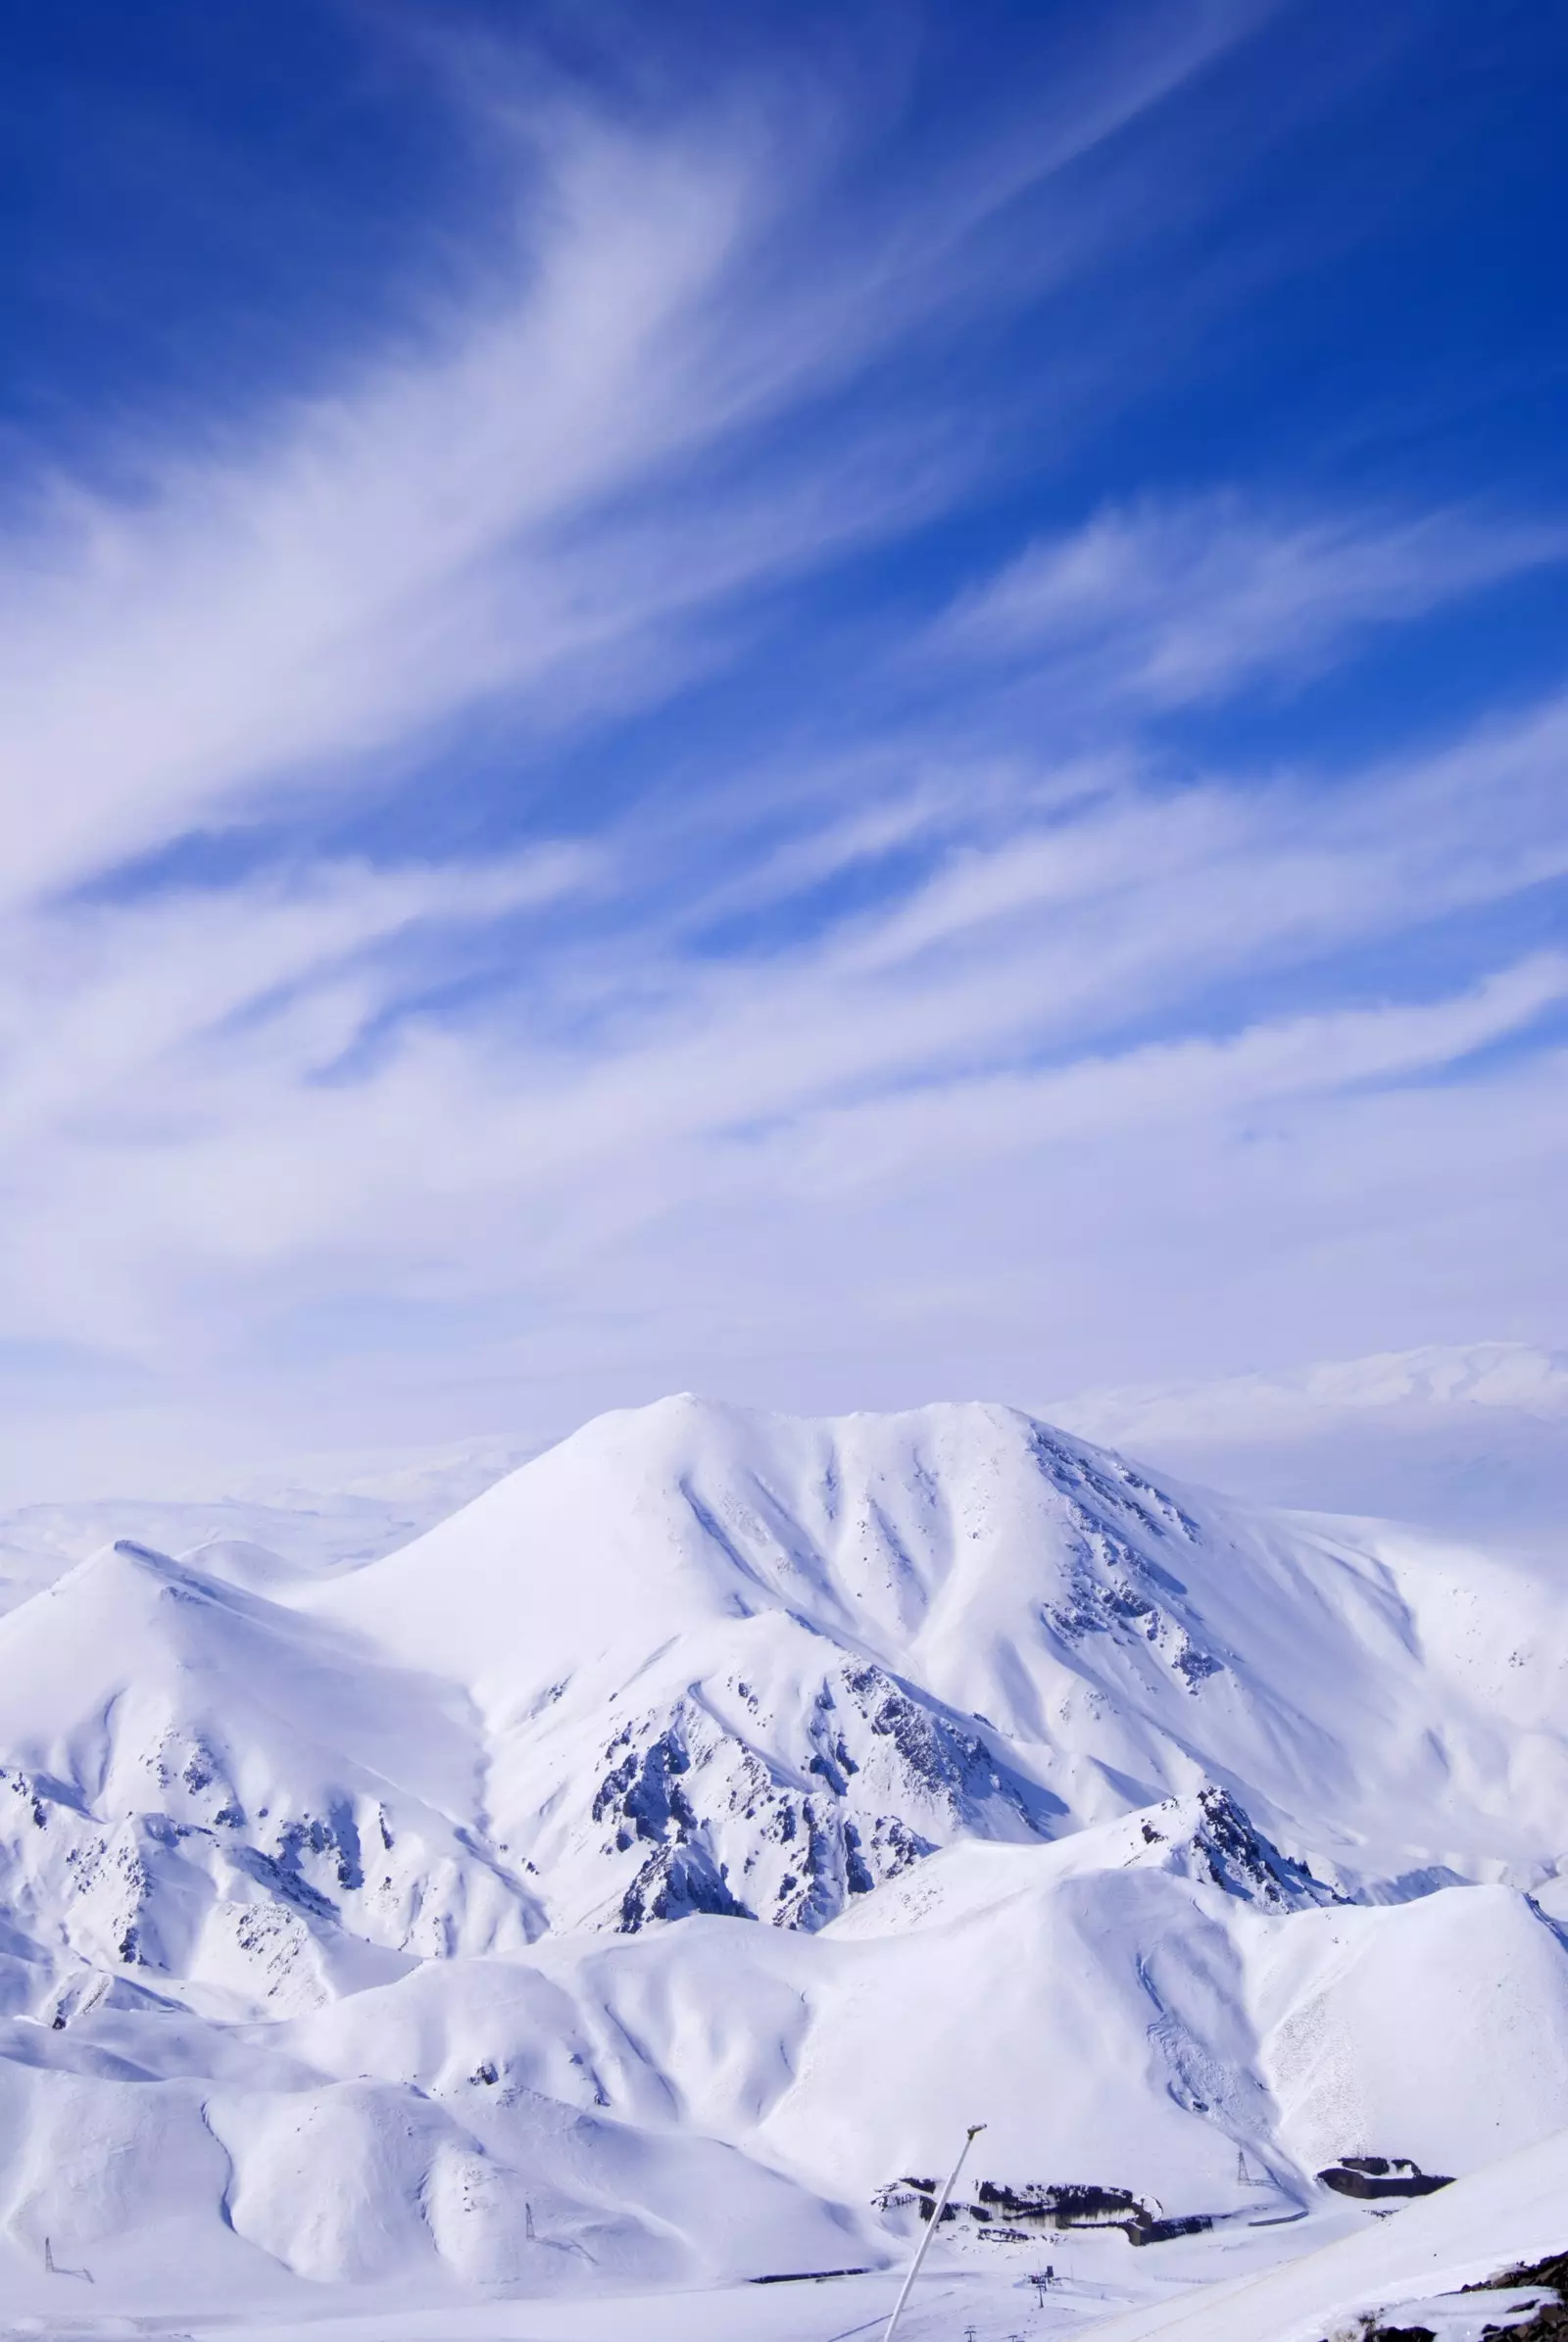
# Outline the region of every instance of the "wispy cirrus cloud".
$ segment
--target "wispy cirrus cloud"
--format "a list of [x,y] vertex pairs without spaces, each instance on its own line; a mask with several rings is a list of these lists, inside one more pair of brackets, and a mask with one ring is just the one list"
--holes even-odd
[[584,848],[557,846],[466,865],[414,864],[398,870],[318,860],[294,872],[266,871],[224,889],[182,887],[128,902],[70,903],[11,919],[0,947],[0,1147],[53,1140],[72,1130],[101,1145],[152,1132],[168,1140],[197,1116],[216,1062],[284,1065],[296,1083],[332,1074],[374,1023],[387,1000],[408,991],[412,961],[437,977],[453,939],[478,927],[538,917],[604,882],[603,858]]
[[1081,687],[1154,708],[1211,701],[1256,685],[1288,686],[1312,676],[1382,628],[1396,627],[1524,573],[1568,560],[1568,522],[1492,517],[1473,512],[1413,512],[1269,511],[1229,492],[1103,510],[1078,529],[1034,543],[956,603],[937,630],[943,645],[975,658],[1047,664]]
[[516,221],[492,223],[477,292],[412,291],[402,342],[368,361],[344,352],[318,385],[241,421],[220,416],[197,447],[146,427],[113,449],[119,495],[45,471],[0,550],[0,787],[12,892],[65,883],[203,822],[253,812],[267,788],[353,789],[366,760],[402,752],[433,727],[503,699],[539,723],[567,707],[602,723],[622,699],[662,698],[713,658],[725,617],[749,598],[939,511],[975,476],[975,449],[906,402],[793,452],[757,444],[945,316],[1006,305],[1086,262],[1102,231],[1093,201],[1076,201],[1054,221],[1048,269],[1035,243],[981,254],[988,227],[1159,103],[1245,28],[1255,12],[1239,6],[1155,12],[1140,49],[1080,64],[1077,107],[1053,105],[992,145],[957,151],[937,186],[911,187],[891,220],[869,214],[825,253],[791,224],[829,198],[845,136],[830,90],[801,89],[812,130],[743,90],[703,116],[638,123],[549,88],[509,113],[501,83],[484,101],[517,150]]
[[[1460,989],[1400,986],[1326,1006],[1324,960],[1445,912],[1501,901],[1568,866],[1557,802],[1568,718],[1559,708],[1430,759],[1364,773],[1326,810],[1307,785],[1169,791],[1121,785],[992,845],[949,839],[921,877],[788,946],[739,957],[691,951],[685,930],[702,903],[668,897],[642,827],[635,851],[543,852],[509,864],[392,873],[318,868],[294,883],[51,914],[12,937],[8,1212],[15,1237],[8,1314],[65,1341],[106,1339],[150,1352],[199,1340],[225,1289],[263,1279],[246,1309],[308,1314],[323,1286],[456,1307],[571,1282],[607,1250],[659,1251],[671,1221],[748,1198],[757,1219],[855,1193],[929,1223],[932,1243],[961,1256],[971,1240],[958,1197],[976,1167],[1067,1161],[1087,1148],[1141,1148],[1342,1096],[1440,1077],[1560,1012],[1566,989],[1560,955],[1503,956]],[[511,971],[453,1015],[433,994],[499,921]],[[1254,1005],[1267,982],[1288,986],[1274,1011]]]

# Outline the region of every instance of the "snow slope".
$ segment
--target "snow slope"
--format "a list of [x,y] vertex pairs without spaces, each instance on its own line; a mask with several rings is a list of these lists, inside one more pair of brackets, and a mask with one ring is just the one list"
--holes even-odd
[[[1208,2237],[1277,2254],[1372,2218],[1316,2176],[1344,2155],[1402,2156],[1446,2176],[1473,2172],[1568,2125],[1567,1808],[1566,1619],[1549,1575],[1386,1526],[1256,1513],[1179,1488],[1006,1408],[975,1405],[807,1424],[680,1399],[594,1423],[394,1555],[328,1576],[232,1540],[175,1559],[122,1540],[0,1621],[0,2278],[50,2304],[89,2266],[101,2297],[180,2307],[307,2282],[452,2299],[492,2286],[534,2294],[883,2264],[906,2251],[919,2189],[971,2121],[989,2124],[952,2232],[962,2255],[1006,2259],[1030,2188],[1119,2189],[1142,2222],[1201,2216]],[[1149,2259],[1117,2231],[1093,2248]]]
[[[1368,2313],[1392,2324],[1430,2319],[1441,2326],[1464,2307],[1459,2289],[1485,2286],[1496,2274],[1561,2254],[1568,2190],[1568,2132],[1559,2132],[1456,2184],[1452,2191],[1407,2206],[1374,2228],[1331,2243],[1292,2265],[1228,2284],[1206,2286],[1188,2298],[1096,2322],[1097,2342],[1142,2342],[1156,2335],[1180,2342],[1316,2342],[1316,2337],[1355,2329]],[[1476,2303],[1470,2332],[1498,2312],[1494,2296]]]
[[345,2072],[369,2069],[422,2090],[458,2089],[488,2069],[493,2091],[536,2089],[653,2127],[699,2128],[862,2207],[887,2181],[940,2166],[969,2120],[989,2124],[970,2180],[1110,2183],[1179,2214],[1266,2219],[1320,2201],[1314,2172],[1346,2153],[1400,2152],[1439,2172],[1461,2172],[1547,2134],[1568,2118],[1568,1954],[1521,1894],[1501,1886],[1446,1890],[1400,1907],[1325,1906],[1284,1868],[1258,1887],[1235,1862],[1234,1815],[1220,1812],[1218,1832],[1194,1799],[1046,1848],[966,1844],[940,1854],[815,1935],[706,1916],[631,1937],[543,1937],[523,1960],[480,1976],[427,1964],[416,1975],[296,2021],[283,2036],[313,2062]]

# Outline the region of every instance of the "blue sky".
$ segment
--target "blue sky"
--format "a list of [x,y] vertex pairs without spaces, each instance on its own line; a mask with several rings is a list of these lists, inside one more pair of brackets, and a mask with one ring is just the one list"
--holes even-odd
[[1563,1339],[1568,750],[1564,20],[1540,5],[682,6],[78,4],[18,21],[0,119],[0,756],[7,812],[0,1002],[0,1384],[42,1493],[90,1455],[116,1475],[200,1453],[569,1423],[672,1387],[823,1409],[1250,1370],[1428,1342]]

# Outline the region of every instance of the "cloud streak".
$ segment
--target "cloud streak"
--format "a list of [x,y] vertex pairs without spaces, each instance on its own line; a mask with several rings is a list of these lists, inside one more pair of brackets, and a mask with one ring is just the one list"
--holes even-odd
[[[544,853],[481,870],[318,870],[290,891],[268,879],[218,902],[201,895],[44,919],[11,954],[8,1203],[18,1236],[10,1314],[57,1338],[188,1341],[227,1273],[260,1273],[303,1301],[318,1283],[447,1295],[527,1287],[541,1259],[562,1266],[743,1186],[757,1198],[927,1191],[938,1170],[1176,1123],[1198,1128],[1321,1094],[1430,1076],[1531,1027],[1564,1000],[1564,962],[1549,953],[1502,964],[1457,994],[1256,1018],[1244,1005],[1262,969],[1317,961],[1356,937],[1514,889],[1568,857],[1552,809],[1565,718],[1558,712],[1423,765],[1365,776],[1327,819],[1299,793],[1112,796],[1027,842],[951,852],[920,887],[824,936],[745,963],[690,956],[676,916],[638,909],[637,870],[625,856]],[[409,938],[435,931],[458,963],[499,924],[530,964],[524,986],[492,986],[461,1021],[410,1004]],[[1511,770],[1538,784],[1537,821],[1508,824],[1473,781]],[[608,903],[608,923],[588,932],[561,912]]]
[[1049,663],[1084,690],[1166,708],[1209,701],[1257,684],[1281,688],[1306,680],[1377,630],[1409,622],[1459,599],[1568,558],[1568,529],[1560,524],[1487,521],[1475,512],[1270,514],[1221,494],[1179,503],[1105,510],[1074,532],[1035,543],[954,606],[937,637],[955,652],[986,659]]
[[[1040,120],[900,210],[897,234],[869,220],[826,267],[780,232],[783,192],[807,210],[833,173],[832,138],[801,144],[790,124],[755,108],[652,128],[612,123],[559,98],[513,122],[528,224],[502,241],[465,305],[426,300],[398,353],[364,366],[345,358],[337,381],[190,450],[148,437],[116,453],[133,493],[117,499],[59,476],[38,485],[30,516],[0,547],[0,792],[11,892],[60,886],[203,821],[254,811],[263,787],[353,788],[366,761],[500,696],[547,717],[552,706],[665,693],[705,652],[688,637],[695,619],[925,515],[972,472],[972,456],[900,446],[898,418],[878,418],[877,448],[846,427],[809,466],[746,462],[749,442],[957,308],[1014,303],[1042,269],[1037,249],[980,268],[976,242],[997,218],[1164,99],[1247,23],[1241,8],[1172,12],[1068,121]],[[1084,205],[1056,229],[1051,273],[1069,274],[1094,247],[1098,221]]]

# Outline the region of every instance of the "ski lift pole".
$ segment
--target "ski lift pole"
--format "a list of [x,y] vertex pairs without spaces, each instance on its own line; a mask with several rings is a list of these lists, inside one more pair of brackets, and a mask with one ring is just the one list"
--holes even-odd
[[920,2240],[883,2335],[883,2342],[892,2342],[897,2326],[925,2256],[940,2224],[951,2194],[974,2138],[987,2126],[983,2123],[969,2126],[956,2162],[937,2198],[931,2218]]

